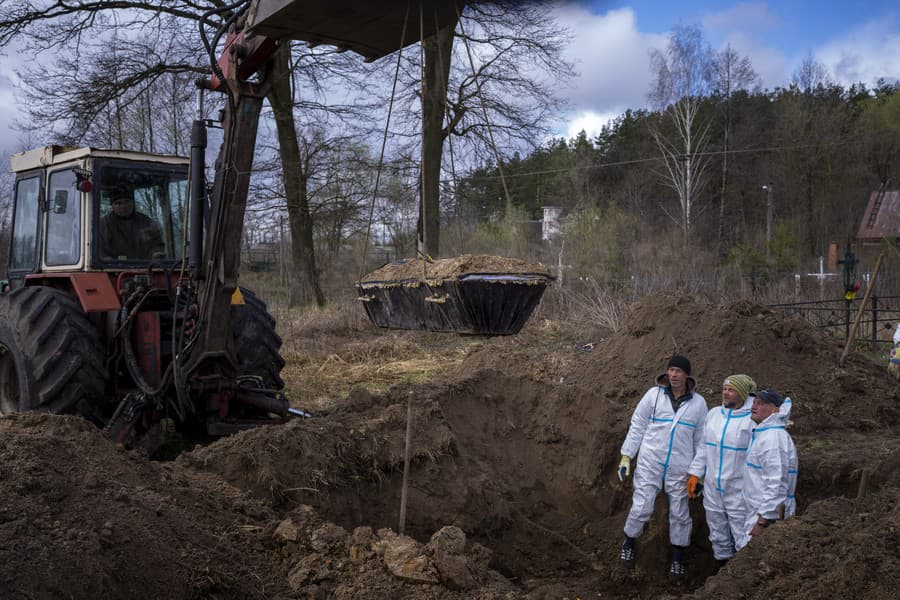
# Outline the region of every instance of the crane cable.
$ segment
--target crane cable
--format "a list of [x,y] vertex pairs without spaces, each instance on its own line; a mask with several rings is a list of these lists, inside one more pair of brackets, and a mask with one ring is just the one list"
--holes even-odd
[[401,32],[401,45],[398,53],[387,116],[384,131],[380,154],[376,172],[376,178],[366,226],[366,231],[363,248],[363,258],[360,267],[360,273],[358,279],[360,282],[363,276],[366,272],[366,266],[367,262],[369,241],[375,205],[378,193],[390,123],[395,98],[397,82],[399,77],[399,71],[405,39],[405,35],[408,22],[409,12],[409,4],[408,1],[404,21],[403,28]]
[[457,18],[472,72],[473,80],[476,86],[476,92],[480,101],[483,116],[488,133],[491,146],[496,162],[505,197],[507,207],[511,207],[512,203],[506,180],[501,163],[495,140],[488,116],[486,106],[482,92],[481,85],[478,79],[471,49],[468,39],[463,27],[459,7],[456,5]]

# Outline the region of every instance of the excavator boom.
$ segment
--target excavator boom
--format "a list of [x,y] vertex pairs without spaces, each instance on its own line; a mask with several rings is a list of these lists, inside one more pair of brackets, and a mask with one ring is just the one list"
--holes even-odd
[[[377,59],[455,24],[464,4],[458,0],[410,0],[406,2],[373,2],[369,0],[252,0],[233,24],[206,88],[228,93],[222,123],[224,134],[218,160],[202,257],[197,250],[191,257],[192,272],[198,284],[199,308],[199,332],[185,365],[185,375],[227,374],[234,370],[235,358],[231,344],[229,316],[232,299],[238,284],[241,239],[259,118],[263,101],[271,86],[273,57],[286,40],[302,40],[313,46],[323,44],[358,53],[368,61]],[[200,245],[204,216],[192,211],[191,233],[197,249]],[[192,143],[192,179],[201,179],[205,153],[194,151]],[[204,122],[197,120],[191,139],[205,140]]]

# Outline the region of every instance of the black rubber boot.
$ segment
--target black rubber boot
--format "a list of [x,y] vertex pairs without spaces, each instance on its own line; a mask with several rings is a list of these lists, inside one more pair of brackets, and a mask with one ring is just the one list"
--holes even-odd
[[673,583],[677,583],[683,579],[686,575],[685,556],[685,547],[672,545],[672,560],[670,566],[669,573],[670,581]]
[[627,569],[633,568],[636,558],[635,538],[626,537],[621,547],[620,554],[620,558]]

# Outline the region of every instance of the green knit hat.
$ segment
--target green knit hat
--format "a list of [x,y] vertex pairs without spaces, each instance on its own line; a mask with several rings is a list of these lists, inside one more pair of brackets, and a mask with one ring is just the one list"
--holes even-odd
[[743,374],[729,375],[723,382],[723,386],[729,386],[733,388],[741,395],[742,399],[746,400],[750,393],[756,391],[757,386],[754,380],[747,375]]

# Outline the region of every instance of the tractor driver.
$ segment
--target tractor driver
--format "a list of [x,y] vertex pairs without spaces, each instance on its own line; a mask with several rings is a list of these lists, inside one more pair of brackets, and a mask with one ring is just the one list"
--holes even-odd
[[101,219],[100,228],[102,247],[104,256],[120,259],[145,259],[165,256],[165,250],[159,225],[151,218],[135,210],[133,197],[130,192],[118,191],[112,198],[110,212]]

